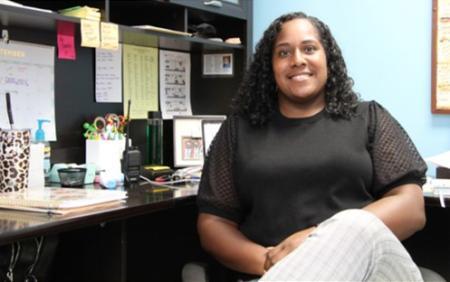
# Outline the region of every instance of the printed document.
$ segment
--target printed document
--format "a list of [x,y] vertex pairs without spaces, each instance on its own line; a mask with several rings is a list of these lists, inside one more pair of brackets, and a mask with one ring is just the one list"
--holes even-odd
[[190,99],[190,54],[188,53],[170,51],[160,50],[160,86],[161,108],[163,119],[172,119],[174,115],[180,115],[184,116],[192,114]]

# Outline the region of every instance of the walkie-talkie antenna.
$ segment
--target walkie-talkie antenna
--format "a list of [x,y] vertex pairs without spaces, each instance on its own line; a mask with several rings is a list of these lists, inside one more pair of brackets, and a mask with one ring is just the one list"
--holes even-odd
[[130,115],[131,101],[129,98],[128,103],[128,112],[126,118],[127,121],[126,126],[126,130],[125,149],[123,155],[122,172],[124,173],[125,177],[126,181],[129,181],[126,179],[127,177],[127,173],[129,162],[129,136],[130,120],[131,122]]

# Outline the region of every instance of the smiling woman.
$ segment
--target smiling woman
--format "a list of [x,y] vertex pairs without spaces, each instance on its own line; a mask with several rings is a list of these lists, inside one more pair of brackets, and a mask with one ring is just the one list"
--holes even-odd
[[272,59],[273,69],[275,80],[278,86],[278,102],[281,113],[288,117],[295,118],[299,118],[311,116],[321,111],[325,106],[325,86],[327,78],[326,55],[318,34],[315,28],[308,20],[302,19],[295,19],[284,24],[282,30],[278,35],[276,40]]
[[379,103],[360,101],[352,89],[353,81],[347,74],[346,66],[340,50],[327,25],[316,18],[300,13],[291,13],[278,18],[270,25],[257,45],[253,61],[233,102],[233,112],[222,125],[210,147],[210,152],[205,161],[197,199],[199,208],[198,230],[203,247],[240,279],[260,279],[264,281],[359,281],[370,280],[421,281],[420,271],[400,242],[422,228],[425,223],[424,203],[421,188],[426,166],[407,134],[395,119]]

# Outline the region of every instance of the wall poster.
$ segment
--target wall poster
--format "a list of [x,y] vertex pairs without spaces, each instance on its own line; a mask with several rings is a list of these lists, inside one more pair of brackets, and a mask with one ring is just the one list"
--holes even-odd
[[450,114],[450,0],[433,0],[432,35],[432,112],[442,114]]

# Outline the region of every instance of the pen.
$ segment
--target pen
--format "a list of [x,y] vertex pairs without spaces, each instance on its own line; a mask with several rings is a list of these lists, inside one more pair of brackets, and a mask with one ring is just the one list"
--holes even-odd
[[58,213],[55,213],[55,212],[51,210],[47,210],[46,214],[48,215],[46,216],[52,216]]
[[8,115],[8,117],[11,129],[13,129],[13,118],[11,104],[10,97],[10,93],[8,92],[6,92],[6,103]]

